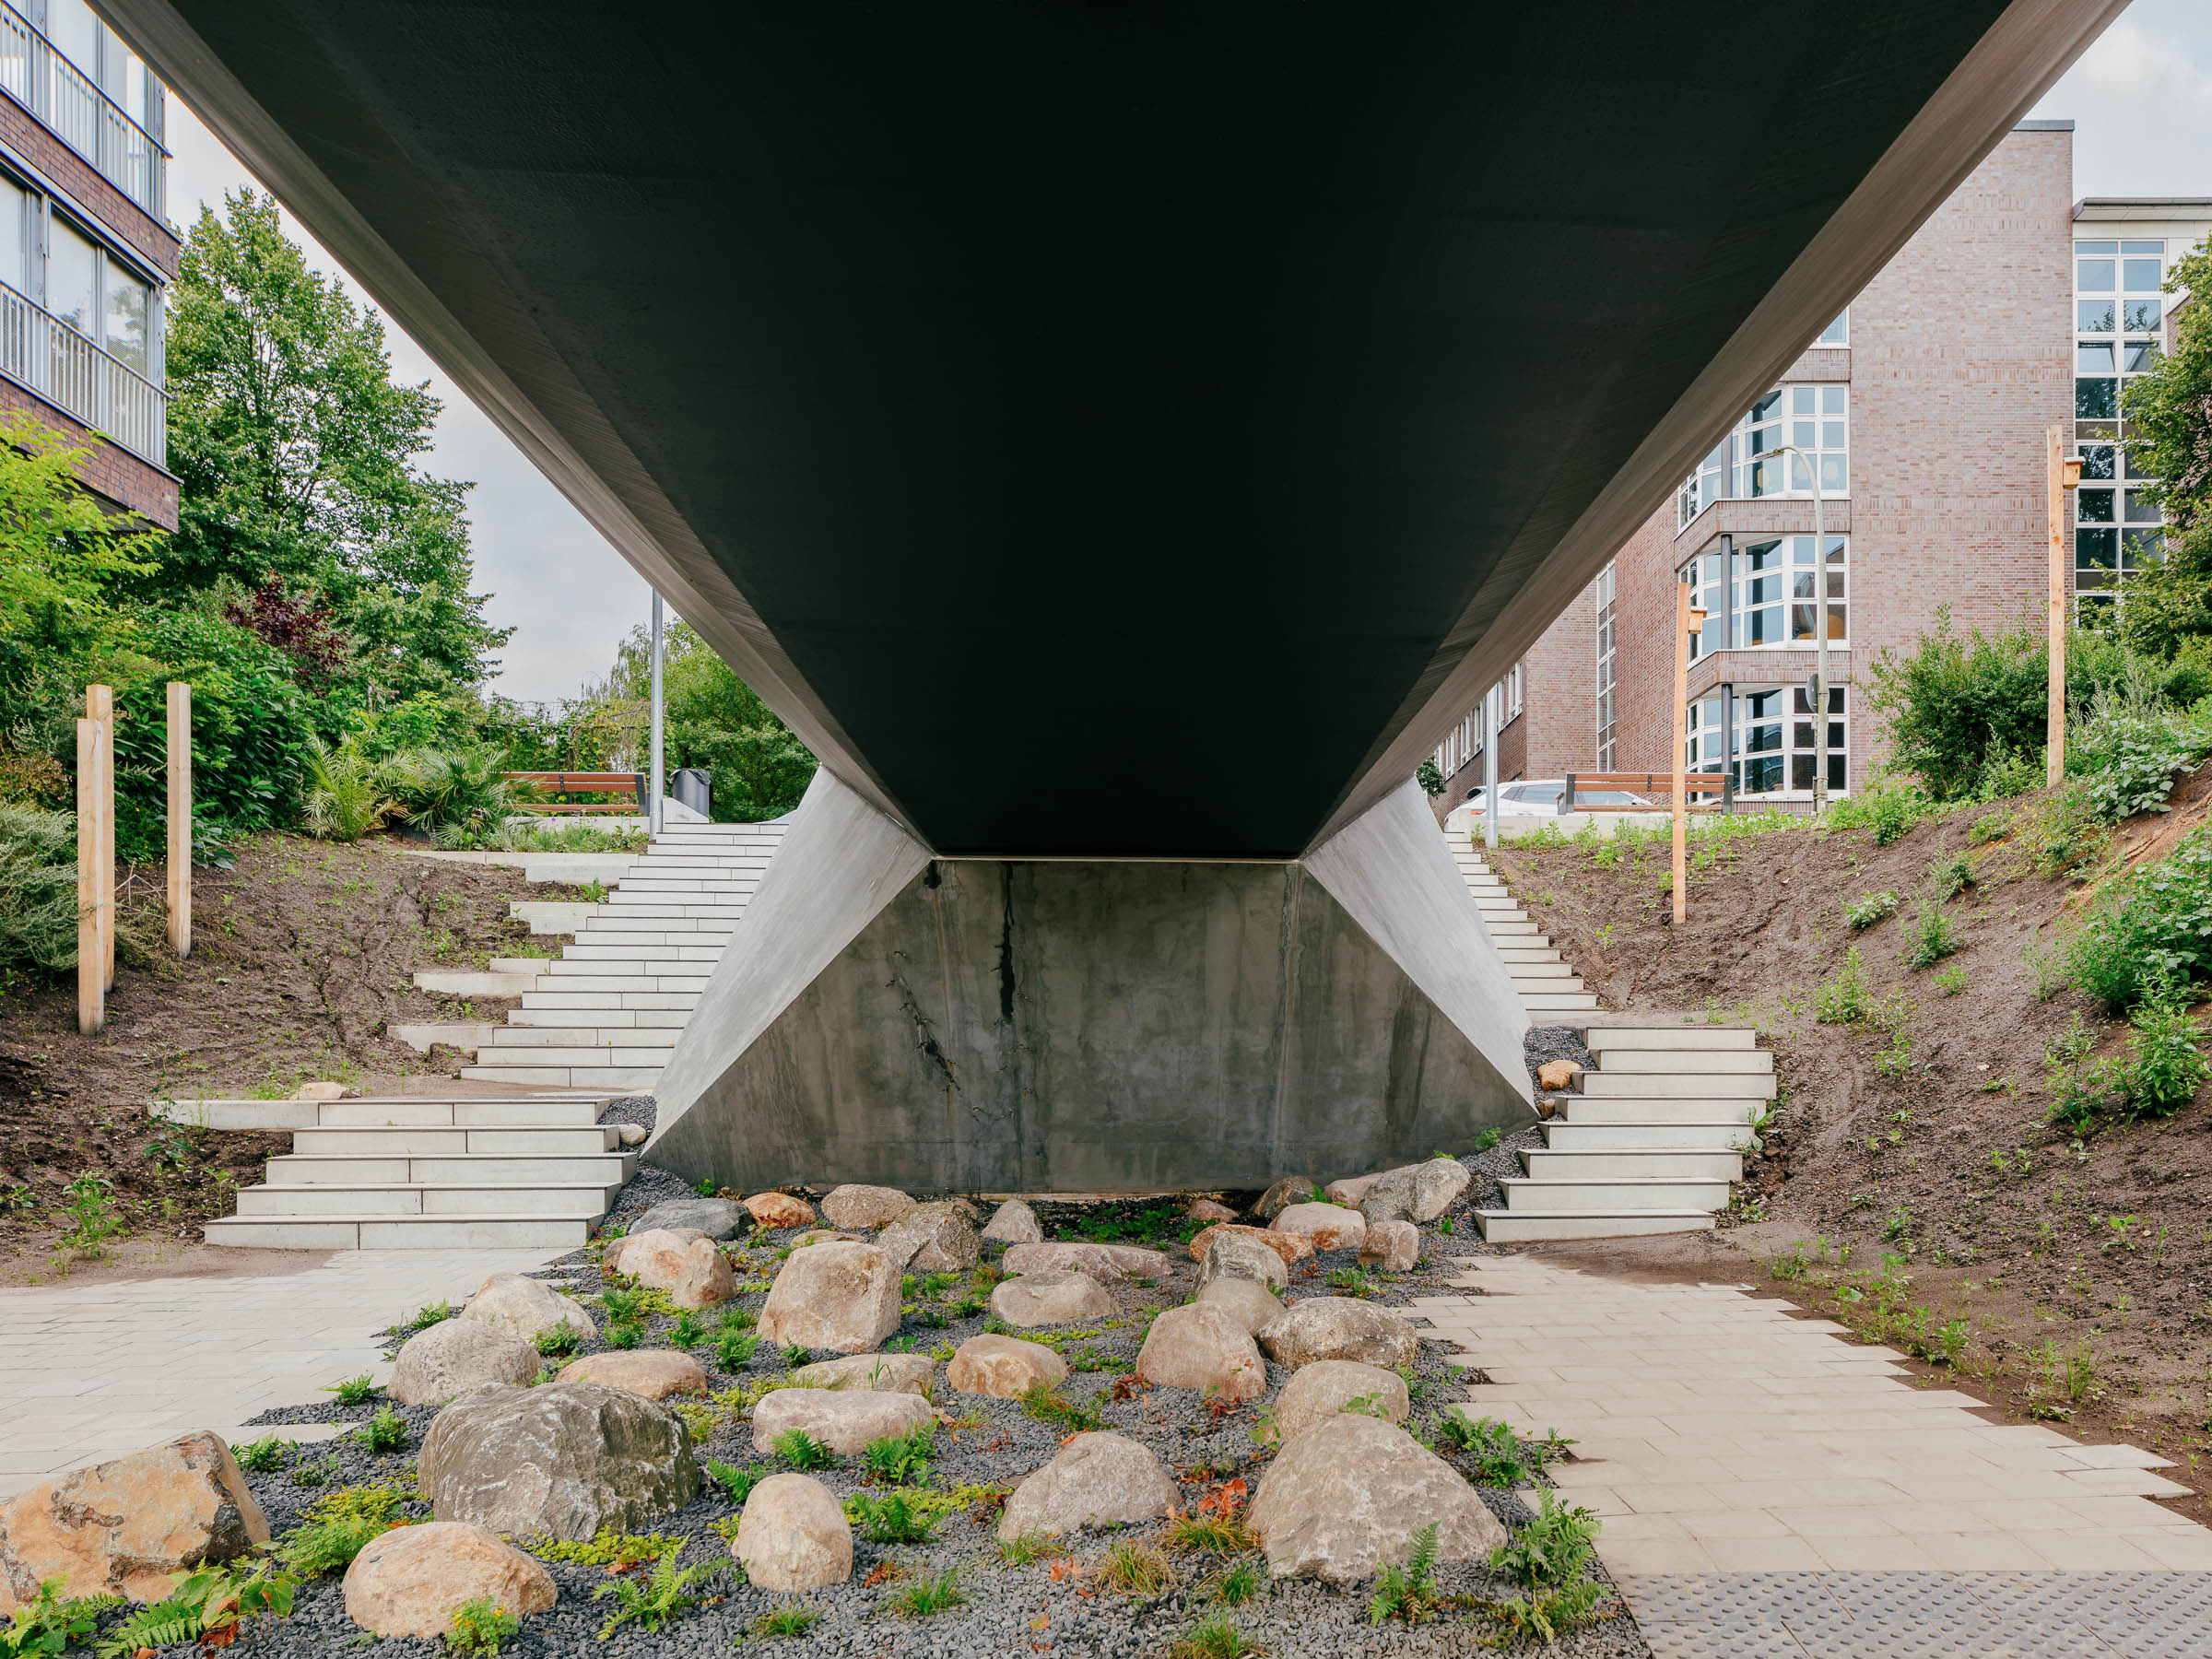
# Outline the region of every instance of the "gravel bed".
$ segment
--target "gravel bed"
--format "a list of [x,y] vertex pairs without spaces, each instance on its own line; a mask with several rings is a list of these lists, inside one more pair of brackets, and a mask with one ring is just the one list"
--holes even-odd
[[597,1121],[604,1125],[632,1125],[644,1127],[650,1134],[656,1123],[656,1098],[650,1094],[639,1094],[621,1098],[609,1102],[602,1111]]
[[[949,1514],[925,1546],[877,1546],[855,1529],[853,1578],[805,1599],[822,1615],[806,1636],[778,1641],[752,1637],[755,1621],[789,1600],[743,1584],[715,1524],[732,1525],[738,1506],[711,1479],[699,1499],[653,1528],[688,1540],[682,1560],[717,1565],[705,1593],[721,1598],[650,1633],[630,1623],[603,1643],[596,1634],[615,1602],[591,1598],[609,1579],[599,1566],[547,1563],[562,1594],[554,1610],[530,1617],[508,1652],[530,1655],[620,1654],[644,1659],[721,1652],[747,1641],[772,1653],[877,1659],[1027,1654],[1134,1659],[1160,1655],[1218,1606],[1210,1590],[1224,1563],[1177,1556],[1175,1583],[1161,1596],[1124,1596],[1092,1575],[1005,1564],[996,1554],[996,1494]],[[1260,1443],[1260,1413],[1292,1374],[1269,1363],[1266,1398],[1217,1414],[1194,1391],[1154,1389],[1117,1401],[1113,1386],[1134,1362],[1149,1313],[1189,1298],[1194,1269],[1183,1243],[1199,1226],[1169,1202],[1034,1206],[1047,1237],[1144,1243],[1168,1252],[1172,1267],[1163,1282],[1112,1284],[1116,1315],[1084,1327],[1018,1334],[1050,1340],[1075,1367],[1059,1391],[1071,1403],[1151,1446],[1182,1483],[1186,1507],[1226,1480],[1257,1488],[1273,1449]],[[1490,1653],[1498,1626],[1464,1609],[1415,1628],[1369,1623],[1370,1583],[1345,1588],[1264,1578],[1256,1598],[1228,1612],[1252,1648],[1285,1659]],[[1030,1417],[1018,1402],[953,1394],[938,1372],[938,1457],[930,1486],[1006,1489],[1052,1459],[1068,1427]],[[247,1477],[278,1534],[335,1485],[412,1476],[414,1456],[435,1411],[395,1406],[410,1429],[406,1449],[378,1457],[350,1437],[299,1449],[287,1467]],[[1368,1275],[1371,1300],[1396,1305],[1446,1289],[1453,1258],[1486,1253],[1470,1216],[1492,1176],[1512,1167],[1511,1141],[1465,1161],[1478,1177],[1446,1216],[1424,1227],[1424,1268],[1406,1276]],[[309,1659],[368,1641],[345,1615],[338,1579],[302,1584],[292,1618],[260,1629],[241,1647],[288,1659]],[[912,1286],[901,1329],[886,1346],[948,1357],[959,1342],[986,1329],[986,1315],[957,1311],[988,1288],[971,1273],[935,1291]],[[1604,1618],[1538,1651],[1581,1659],[1637,1659],[1650,1652],[1617,1599]],[[1474,1374],[1456,1375],[1441,1348],[1426,1343],[1412,1372],[1413,1426],[1426,1437]],[[729,1246],[742,1294],[729,1306],[756,1312],[794,1233],[760,1233]],[[958,1569],[967,1602],[917,1620],[897,1616],[889,1599],[917,1574]],[[619,1197],[609,1227],[691,1189],[671,1173],[645,1166]],[[699,1456],[745,1467],[773,1462],[752,1449],[750,1424],[724,1419],[698,1447]],[[691,1349],[717,1390],[785,1370],[785,1359],[763,1344],[736,1373],[722,1372],[711,1341]],[[1464,1562],[1438,1570],[1435,1583],[1444,1594],[1509,1597],[1511,1586]],[[1337,1252],[1296,1265],[1289,1296],[1347,1292],[1326,1282],[1331,1269],[1356,1268],[1356,1255]],[[359,1421],[375,1406],[341,1407],[327,1399],[265,1414],[261,1423]],[[595,1244],[544,1270],[583,1297],[602,1282]],[[1511,1526],[1528,1519],[1528,1500],[1512,1489],[1482,1488],[1483,1499]],[[1100,1561],[1116,1535],[1086,1532],[1070,1540],[1073,1557],[1087,1567]],[[860,1488],[856,1459],[817,1476],[841,1497]],[[375,1644],[382,1654],[429,1656],[441,1649],[429,1640],[393,1639]],[[668,1347],[670,1318],[653,1315],[641,1347]],[[1157,1524],[1124,1529],[1117,1537],[1159,1541]],[[300,1465],[326,1477],[318,1488],[294,1484]],[[1257,1194],[1230,1194],[1240,1208]],[[1451,1458],[1471,1479],[1472,1462]]]
[[1533,1081],[1542,1064],[1558,1059],[1571,1060],[1585,1069],[1595,1069],[1594,1058],[1574,1028],[1559,1026],[1532,1026],[1524,1034],[1524,1064]]

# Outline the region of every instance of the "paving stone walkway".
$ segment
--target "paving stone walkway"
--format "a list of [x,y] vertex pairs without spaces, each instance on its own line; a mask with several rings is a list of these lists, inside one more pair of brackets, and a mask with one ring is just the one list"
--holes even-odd
[[[381,1381],[388,1371],[372,1335],[435,1300],[461,1300],[492,1272],[533,1270],[559,1253],[548,1251],[409,1251],[337,1252],[318,1266],[283,1276],[182,1278],[0,1289],[0,1497],[22,1489],[64,1470],[163,1441],[194,1429],[212,1429],[233,1440],[247,1420],[272,1407],[302,1404],[341,1378],[370,1371]],[[287,1437],[308,1441],[323,1437],[294,1427]]]
[[1489,1379],[1467,1391],[1477,1413],[1575,1440],[1574,1458],[1550,1469],[1563,1495],[1605,1518],[1597,1547],[1659,1658],[2004,1655],[2212,1655],[2212,1533],[2151,1500],[2188,1489],[2153,1472],[2168,1463],[2134,1446],[2086,1446],[2045,1426],[1994,1423],[1959,1392],[1914,1385],[1893,1350],[1839,1341],[1844,1328],[1727,1286],[1639,1284],[1557,1267],[1534,1257],[1481,1257],[1452,1281],[1471,1294],[1422,1299],[1415,1306]]

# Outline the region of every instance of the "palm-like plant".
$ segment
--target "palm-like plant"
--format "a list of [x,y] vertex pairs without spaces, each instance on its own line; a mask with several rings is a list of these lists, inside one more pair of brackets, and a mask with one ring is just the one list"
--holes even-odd
[[441,749],[424,747],[394,758],[385,770],[386,783],[407,821],[441,838],[495,829],[504,818],[535,793],[503,776],[508,754],[496,745],[477,744]]
[[393,806],[373,765],[351,741],[332,748],[317,739],[311,739],[310,767],[311,785],[303,814],[307,829],[318,838],[351,843],[375,826]]

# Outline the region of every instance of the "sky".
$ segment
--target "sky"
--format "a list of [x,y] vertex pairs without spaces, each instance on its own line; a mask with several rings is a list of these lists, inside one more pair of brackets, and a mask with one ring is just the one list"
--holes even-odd
[[[649,592],[644,583],[490,422],[441,374],[415,344],[394,327],[389,331],[395,373],[407,382],[428,381],[445,405],[425,466],[436,475],[475,480],[469,506],[479,591],[491,594],[487,610],[493,622],[516,628],[492,690],[523,701],[574,697],[584,680],[604,675],[619,639],[648,616]],[[2212,0],[2136,0],[2033,110],[2037,117],[2076,120],[2076,194],[2212,195]],[[186,229],[204,201],[218,206],[225,193],[252,182],[247,172],[174,98],[169,114],[171,213]],[[316,268],[343,278],[334,260],[287,217]]]

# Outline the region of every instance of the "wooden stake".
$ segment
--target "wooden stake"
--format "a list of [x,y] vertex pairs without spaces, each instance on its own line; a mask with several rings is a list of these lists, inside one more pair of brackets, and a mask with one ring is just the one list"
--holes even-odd
[[192,805],[191,688],[187,682],[169,682],[167,688],[167,890],[170,944],[178,958],[189,957],[192,945]]
[[2049,553],[2047,750],[2047,784],[2054,788],[2064,780],[2066,704],[2066,576],[2064,542],[2064,440],[2062,428],[2053,425],[2047,431],[2047,493]]
[[1677,583],[1675,629],[1675,710],[1672,770],[1672,855],[1673,922],[1681,925],[1687,919],[1687,867],[1686,747],[1691,604],[1691,589],[1688,583]]
[[114,724],[112,687],[95,684],[87,687],[86,713],[101,726],[96,757],[98,840],[96,843],[99,955],[103,993],[112,989],[115,982],[114,818]]
[[104,1023],[104,984],[100,956],[98,821],[100,749],[102,733],[99,721],[82,718],[76,724],[76,791],[79,920],[77,944],[77,993],[79,1032],[88,1036],[98,1031]]

